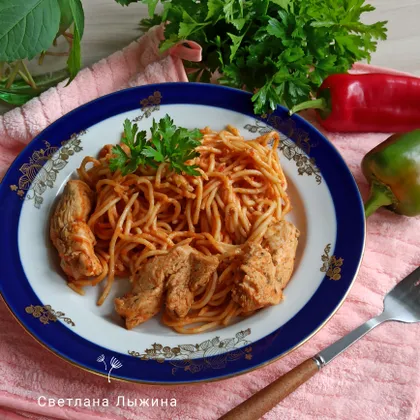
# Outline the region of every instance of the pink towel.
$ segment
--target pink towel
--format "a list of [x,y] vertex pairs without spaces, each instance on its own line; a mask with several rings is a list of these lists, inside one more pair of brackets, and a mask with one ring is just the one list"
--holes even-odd
[[[366,252],[359,276],[347,300],[329,323],[320,332],[301,348],[269,366],[238,377],[219,382],[188,386],[160,387],[107,381],[68,364],[53,355],[25,333],[2,303],[0,303],[0,419],[10,420],[27,419],[81,419],[85,420],[104,419],[114,420],[137,419],[209,420],[217,418],[290,369],[379,312],[382,306],[382,296],[397,282],[420,264],[420,219],[401,217],[386,211],[380,211],[369,220]],[[420,409],[420,355],[419,351],[420,325],[388,324],[376,329],[266,415],[266,419],[304,420],[337,419],[418,420]],[[64,89],[62,85],[43,94],[20,109],[13,110],[0,119],[0,145],[2,170],[29,140],[47,125],[71,109],[95,97],[126,87],[131,83],[139,84],[187,79],[179,58],[190,52],[178,46],[165,59],[158,55],[156,46],[162,34],[160,28],[155,28],[139,41],[82,72],[71,86]],[[341,135],[326,133],[342,153],[355,176],[364,197],[367,195],[367,186],[359,167],[362,156],[387,136],[383,134]],[[39,406],[36,400],[42,396],[48,399],[72,398],[109,399],[109,407]],[[128,400],[149,399],[149,406],[136,407],[116,406],[119,395]],[[176,399],[176,407],[151,406],[151,399]],[[358,65],[357,71],[372,72],[378,69]],[[192,45],[197,59],[200,51],[196,45]],[[310,113],[306,117],[314,121]]]

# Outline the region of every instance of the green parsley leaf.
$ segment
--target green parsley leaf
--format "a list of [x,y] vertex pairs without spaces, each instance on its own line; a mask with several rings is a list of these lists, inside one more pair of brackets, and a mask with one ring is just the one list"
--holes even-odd
[[[116,2],[124,6],[127,6],[132,3],[140,1],[138,0],[116,0]],[[144,2],[146,1],[141,1]]]
[[185,173],[189,175],[200,175],[195,166],[188,165],[184,163],[200,155],[194,149],[201,144],[202,134],[198,129],[191,130],[181,127],[177,127],[172,119],[167,115],[158,122],[153,119],[151,130],[152,136],[149,142],[145,131],[138,131],[138,126],[127,119],[124,122],[124,134],[121,142],[130,149],[130,154],[127,154],[119,144],[112,149],[113,156],[110,160],[109,164],[111,171],[121,170],[123,175],[130,173],[135,172],[140,165],[147,165],[152,167],[156,167],[160,163],[166,162],[170,165],[171,169],[178,173]]
[[288,6],[291,2],[291,0],[269,0],[273,3],[274,3],[279,6],[285,9],[287,9]]
[[144,149],[143,154],[143,155],[147,157],[152,158],[157,162],[160,163],[164,162],[164,158],[165,159],[161,151],[157,150],[150,146],[148,146]]
[[236,18],[234,16],[235,12],[236,0],[228,0],[227,2],[226,0],[224,7],[223,6],[223,11],[225,15],[227,23],[228,22],[230,22]]
[[315,94],[323,80],[331,74],[348,71],[355,62],[368,59],[376,49],[378,40],[386,39],[386,22],[364,23],[363,15],[375,9],[363,0],[199,0],[165,0],[161,22],[171,22],[165,26],[165,40],[161,45],[161,51],[187,38],[200,44],[203,48],[203,61],[199,64],[185,63],[189,67],[196,68],[197,72],[188,76],[192,80],[208,81],[216,71],[222,75],[219,83],[235,87],[244,88],[253,93],[254,111],[258,113],[268,112],[279,104],[290,108]]
[[231,45],[231,53],[229,59],[232,61],[236,54],[238,50],[245,35],[245,33],[240,36],[237,36],[233,34],[229,33],[227,34],[233,42],[233,45]]
[[167,115],[157,123],[153,120],[151,131],[152,133],[151,145],[145,147],[144,156],[151,157],[157,162],[167,162],[173,170],[179,173],[184,172],[191,175],[199,175],[194,166],[186,165],[185,162],[199,156],[195,148],[201,144],[202,133],[198,130],[189,130],[185,128],[175,126],[173,120]]
[[267,27],[267,33],[276,37],[280,39],[284,38],[287,35],[283,26],[276,18],[273,18],[269,20]]
[[147,142],[146,135],[147,135],[145,131],[138,132],[138,128],[137,124],[132,124],[130,120],[126,119],[124,122],[124,134],[121,142],[128,147],[130,151],[130,156],[125,152],[120,145],[115,146],[112,150],[114,157],[110,159],[110,169],[113,171],[120,169],[123,175],[127,175],[129,173],[135,172],[139,165],[143,165],[147,163],[143,152]]
[[221,15],[223,11],[224,6],[224,2],[221,0],[208,0],[207,4],[208,12],[206,19],[206,20],[210,20],[214,17],[218,18],[222,16]]
[[154,15],[156,7],[159,1],[160,0],[142,0],[143,5],[144,4],[147,4],[148,6],[149,17],[152,18]]
[[115,171],[119,169],[123,169],[124,168],[126,164],[130,159],[129,157],[121,147],[120,145],[116,145],[116,146],[112,148],[112,150],[114,157],[110,160],[109,164],[111,171]]
[[129,119],[126,119],[123,124],[124,130],[124,136],[122,140],[123,143],[127,145],[130,149],[134,149],[135,147],[134,141],[138,130],[138,128],[137,123],[133,125]]
[[171,35],[169,38],[162,42],[159,48],[162,53],[166,51],[172,47],[179,42],[178,37],[174,35]]
[[153,17],[149,18],[146,18],[141,20],[139,25],[141,31],[146,32],[151,28],[157,25],[160,25],[162,21],[162,19],[160,15],[154,14]]
[[200,30],[205,26],[209,24],[207,23],[199,23],[194,20],[186,11],[184,11],[182,16],[183,20],[184,21],[180,23],[179,28],[178,35],[181,39],[185,39],[195,32],[196,32]]

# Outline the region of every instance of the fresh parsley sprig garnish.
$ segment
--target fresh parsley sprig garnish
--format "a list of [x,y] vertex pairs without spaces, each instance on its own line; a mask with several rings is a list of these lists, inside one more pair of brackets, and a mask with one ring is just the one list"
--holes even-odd
[[145,165],[147,161],[146,157],[143,154],[147,140],[147,135],[146,131],[138,131],[138,124],[132,124],[130,120],[126,119],[124,123],[124,135],[122,139],[122,143],[129,147],[130,155],[127,154],[119,144],[113,147],[112,151],[115,157],[110,160],[110,167],[111,171],[115,171],[121,169],[122,174],[126,175],[135,171],[139,165]]
[[[292,107],[311,98],[326,77],[332,74],[347,72],[355,62],[370,59],[371,53],[376,50],[377,41],[386,39],[386,22],[366,24],[361,20],[362,15],[376,9],[362,0],[160,0],[164,7],[160,22],[169,22],[165,28],[165,39],[159,47],[163,51],[186,39],[198,42],[203,48],[201,63],[186,62],[186,67],[197,70],[188,74],[191,81],[209,82],[216,71],[222,75],[219,83],[239,88],[244,88],[253,93],[254,111],[259,114],[275,109],[278,104]],[[150,19],[142,21],[144,28],[156,24],[158,16],[154,14],[159,0],[140,0],[149,7]],[[136,0],[116,0],[127,4]]]
[[111,171],[121,170],[123,175],[135,172],[140,165],[144,165],[155,167],[159,164],[164,162],[169,164],[170,168],[177,173],[182,173],[195,176],[199,175],[196,165],[187,165],[186,162],[200,155],[195,149],[201,144],[202,134],[198,129],[191,130],[181,127],[177,127],[172,119],[167,115],[158,122],[153,119],[151,131],[152,135],[150,141],[147,141],[147,133],[144,131],[138,131],[138,124],[132,124],[130,120],[126,119],[124,123],[124,135],[121,142],[129,148],[128,155],[120,145],[116,145],[112,150],[114,157],[110,159],[109,164]]

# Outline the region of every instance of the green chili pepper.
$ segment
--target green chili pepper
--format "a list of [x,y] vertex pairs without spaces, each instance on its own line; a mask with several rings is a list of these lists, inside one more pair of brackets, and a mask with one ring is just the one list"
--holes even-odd
[[363,158],[362,165],[362,169],[366,178],[371,184],[371,192],[370,197],[365,204],[365,213],[367,218],[380,207],[384,206],[397,213],[408,216],[415,216],[420,215],[420,130],[416,130],[408,133],[393,135],[372,150]]

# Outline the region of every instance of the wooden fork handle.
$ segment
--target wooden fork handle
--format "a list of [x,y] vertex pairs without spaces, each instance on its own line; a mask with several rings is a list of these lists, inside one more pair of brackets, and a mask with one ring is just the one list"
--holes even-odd
[[218,420],[258,420],[267,412],[271,409],[314,375],[319,369],[317,362],[313,359],[308,359],[272,383],[267,386],[223,416]]

